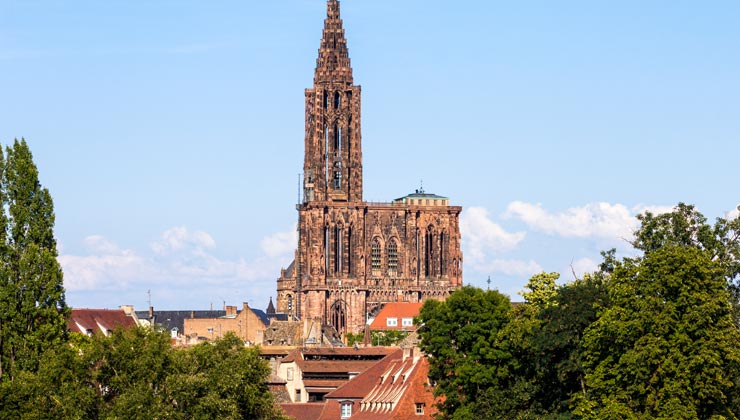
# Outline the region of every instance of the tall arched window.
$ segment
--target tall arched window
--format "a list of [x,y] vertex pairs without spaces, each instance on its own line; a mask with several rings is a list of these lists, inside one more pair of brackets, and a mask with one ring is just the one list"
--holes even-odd
[[398,273],[399,260],[398,257],[398,248],[395,239],[391,239],[387,246],[388,270],[388,276],[396,276]]
[[337,125],[339,124],[335,123],[333,129],[334,127],[333,137],[334,135],[334,143],[333,145],[335,154],[341,151],[341,128]]
[[324,250],[324,269],[327,277],[330,273],[330,265],[329,252],[330,254],[329,245],[329,228],[325,226],[324,231],[324,236],[323,240]]
[[371,248],[371,268],[373,276],[380,276],[381,272],[381,245],[379,239],[375,238],[372,243]]
[[334,265],[336,273],[341,275],[342,271],[343,245],[343,230],[341,226],[337,226],[335,229],[335,239],[334,246],[335,244],[334,255]]
[[346,316],[345,305],[343,301],[336,301],[332,306],[330,310],[330,322],[337,332],[344,333],[346,328]]
[[425,277],[429,277],[433,276],[434,270],[434,234],[434,230],[433,226],[429,226],[426,233],[425,238],[425,248],[424,269]]
[[445,251],[445,246],[446,236],[444,232],[440,233],[439,246],[439,269],[440,277],[445,277],[445,254],[444,249]]
[[348,229],[347,240],[347,264],[349,275],[352,276],[354,275],[354,269],[352,263],[352,236],[353,232],[351,224]]

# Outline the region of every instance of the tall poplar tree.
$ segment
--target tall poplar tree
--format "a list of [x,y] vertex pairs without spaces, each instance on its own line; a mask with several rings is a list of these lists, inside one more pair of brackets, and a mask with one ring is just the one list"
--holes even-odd
[[5,157],[0,150],[0,200],[2,204],[0,218],[0,380],[12,380],[19,370],[36,370],[41,353],[62,342],[66,333],[66,319],[70,311],[66,305],[61,268],[57,260],[56,242],[53,233],[55,219],[51,194],[39,182],[38,171],[26,141],[22,139],[7,147]]

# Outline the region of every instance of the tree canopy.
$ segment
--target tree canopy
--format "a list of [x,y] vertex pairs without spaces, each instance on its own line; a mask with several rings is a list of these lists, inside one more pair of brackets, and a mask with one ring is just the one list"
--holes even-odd
[[0,279],[0,381],[13,380],[19,371],[37,369],[41,354],[47,350],[59,345],[65,340],[66,320],[70,310],[66,307],[61,268],[57,260],[56,243],[53,232],[55,220],[52,198],[48,190],[41,186],[31,152],[25,140],[17,141],[6,148],[4,157],[0,149]]
[[740,331],[738,327],[738,282],[740,254],[740,219],[726,220],[719,217],[712,226],[692,205],[679,204],[672,212],[656,215],[648,212],[638,217],[642,225],[635,232],[633,244],[640,256],[619,259],[614,250],[605,251],[598,271],[566,283],[558,283],[559,273],[541,273],[532,277],[521,294],[525,302],[512,307],[505,295],[468,287],[453,293],[446,302],[427,301],[422,309],[421,347],[430,354],[430,377],[438,383],[437,392],[446,396],[440,408],[444,419],[490,418],[495,419],[736,419],[740,414]]

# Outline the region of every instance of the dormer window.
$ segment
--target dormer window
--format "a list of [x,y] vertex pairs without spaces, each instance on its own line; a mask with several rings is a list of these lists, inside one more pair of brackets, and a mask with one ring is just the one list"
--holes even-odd
[[352,403],[350,402],[343,402],[341,405],[341,418],[344,419],[348,418],[352,416]]

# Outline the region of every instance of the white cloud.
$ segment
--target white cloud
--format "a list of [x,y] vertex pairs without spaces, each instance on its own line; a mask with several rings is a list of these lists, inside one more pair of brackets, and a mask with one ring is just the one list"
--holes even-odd
[[296,248],[298,239],[296,227],[295,224],[292,229],[286,232],[277,232],[262,239],[261,244],[261,248],[266,255],[270,257],[275,257],[283,255],[292,255]]
[[102,254],[118,254],[121,252],[118,246],[114,243],[108,240],[104,237],[100,235],[93,235],[86,237],[83,241],[86,246],[91,253]]
[[64,284],[66,289],[70,291],[85,291],[101,289],[118,289],[125,288],[133,279],[146,279],[153,275],[152,268],[143,257],[130,250],[120,250],[117,245],[98,235],[93,235],[83,239],[86,245],[93,250],[93,254],[85,256],[61,255],[57,258],[64,272]]
[[674,206],[649,205],[639,204],[641,205],[634,206],[632,210],[635,215],[641,214],[647,211],[651,212],[653,215],[657,215],[671,212],[674,210]]
[[460,228],[462,237],[464,242],[466,258],[471,262],[476,263],[484,262],[486,253],[507,251],[516,248],[519,243],[525,238],[526,234],[522,232],[511,233],[507,232],[500,226],[490,219],[487,209],[480,207],[470,207],[463,212],[460,222]]
[[201,231],[190,232],[186,227],[181,226],[169,229],[161,234],[160,240],[151,244],[151,248],[156,254],[163,255],[184,250],[193,247],[200,252],[206,249],[214,248],[216,244],[214,240],[208,233]]
[[730,220],[740,217],[740,203],[736,208],[730,211],[725,214],[725,219]]
[[528,278],[535,274],[543,271],[543,268],[536,262],[532,260],[527,261],[511,259],[495,259],[491,261],[474,265],[475,271],[483,273],[498,273],[510,276],[514,276]]
[[573,271],[575,274],[578,278],[582,278],[584,274],[593,272],[598,270],[599,263],[589,258],[580,258],[580,259],[573,261],[569,267],[562,273],[568,273],[568,275],[572,275]]
[[591,203],[584,206],[571,208],[559,213],[550,213],[539,205],[516,201],[508,205],[506,216],[520,219],[532,229],[546,233],[566,237],[586,238],[590,237],[613,238],[629,238],[637,226],[637,221],[629,209],[622,204],[596,203]]
[[[250,259],[243,258],[227,259],[217,256],[215,240],[207,232],[190,230],[182,226],[169,229],[162,233],[159,239],[142,252],[120,248],[116,243],[100,235],[87,236],[83,241],[88,251],[88,255],[60,255],[58,259],[64,270],[65,286],[69,292],[104,290],[126,292],[138,288],[145,290],[151,287],[167,291],[172,295],[201,295],[204,300],[212,299],[215,289],[234,288],[250,295],[233,298],[241,299],[254,298],[267,300],[265,294],[273,288],[280,269],[291,262],[293,244],[289,233],[279,232],[268,236],[261,241],[263,254]],[[108,302],[105,306],[115,307],[122,302]],[[177,300],[173,296],[168,299]]]

